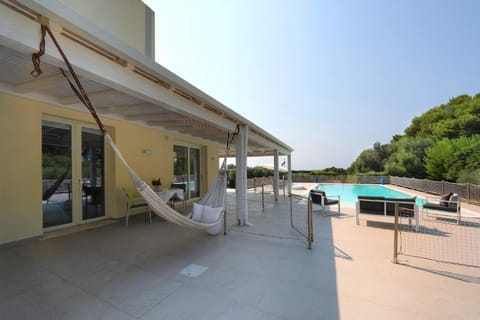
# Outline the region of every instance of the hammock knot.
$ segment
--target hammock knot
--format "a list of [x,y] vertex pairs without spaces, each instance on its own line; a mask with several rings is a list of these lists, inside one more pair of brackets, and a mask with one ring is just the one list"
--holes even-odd
[[32,61],[34,69],[30,74],[35,78],[39,77],[42,73],[41,66],[40,68],[41,62],[40,58],[44,55],[45,51],[45,43],[46,27],[43,25],[41,25],[41,40],[39,44],[39,51],[35,53],[32,54]]

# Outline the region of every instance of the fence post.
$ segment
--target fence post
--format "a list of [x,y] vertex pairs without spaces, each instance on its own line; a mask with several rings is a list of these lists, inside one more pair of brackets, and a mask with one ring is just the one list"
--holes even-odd
[[310,198],[308,201],[308,243],[308,249],[312,249],[313,235],[313,210],[312,201]]
[[224,214],[223,219],[224,217],[224,235],[227,235],[227,205],[225,205]]
[[290,223],[292,228],[294,226],[293,221],[293,210],[292,195],[293,194],[289,193],[290,215]]
[[262,182],[262,211],[264,211],[264,185]]
[[397,264],[398,262],[398,252],[397,247],[398,249],[398,243],[399,215],[399,204],[397,203],[395,203],[395,207],[394,230],[394,239],[393,258],[393,263]]
[[467,194],[468,202],[471,203],[470,194],[470,185],[472,184],[468,183],[467,184]]

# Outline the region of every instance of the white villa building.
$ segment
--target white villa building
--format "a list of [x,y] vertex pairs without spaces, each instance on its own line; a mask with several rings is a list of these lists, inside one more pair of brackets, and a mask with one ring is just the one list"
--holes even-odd
[[239,131],[229,156],[236,157],[237,171],[237,217],[240,224],[248,222],[246,165],[248,156],[271,156],[275,165],[274,192],[278,195],[279,156],[287,156],[290,168],[292,148],[239,114],[177,76],[154,61],[154,12],[140,0],[0,0],[0,179],[0,245],[40,237],[46,232],[107,219],[120,219],[125,213],[125,192],[135,190],[125,168],[105,141],[92,116],[75,95],[59,69],[68,69],[49,35],[45,35],[45,51],[41,59],[41,75],[33,77],[32,54],[38,52],[42,37],[41,24],[48,26],[77,73],[108,132],[130,165],[143,180],[149,183],[154,179],[160,179],[163,187],[168,188],[174,183],[185,185],[185,197],[190,203],[203,195],[216,176],[220,158],[224,156],[227,135]]

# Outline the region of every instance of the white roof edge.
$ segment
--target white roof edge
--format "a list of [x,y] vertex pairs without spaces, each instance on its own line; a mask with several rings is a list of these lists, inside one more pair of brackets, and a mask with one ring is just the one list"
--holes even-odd
[[193,95],[212,105],[220,111],[230,116],[240,124],[245,125],[255,130],[285,149],[293,153],[293,148],[288,145],[236,112],[166,68],[125,43],[124,41],[93,24],[73,10],[57,0],[19,0],[17,1],[58,23],[69,28],[93,43],[98,44],[106,49],[110,50],[121,58],[133,63],[137,63],[146,68],[156,73],[161,77],[167,79],[177,86],[188,91]]

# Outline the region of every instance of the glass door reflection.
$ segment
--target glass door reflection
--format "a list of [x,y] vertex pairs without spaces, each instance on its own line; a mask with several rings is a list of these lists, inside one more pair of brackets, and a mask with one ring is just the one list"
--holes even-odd
[[81,138],[82,144],[81,160],[82,164],[82,212],[83,220],[93,219],[105,216],[105,160],[104,139],[102,133],[98,130],[87,128],[82,128]]
[[73,223],[72,205],[72,130],[70,125],[47,121],[42,121],[42,199],[43,227],[47,228]]

